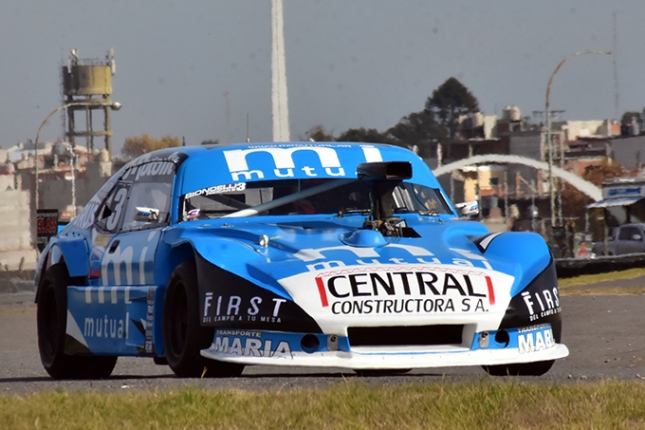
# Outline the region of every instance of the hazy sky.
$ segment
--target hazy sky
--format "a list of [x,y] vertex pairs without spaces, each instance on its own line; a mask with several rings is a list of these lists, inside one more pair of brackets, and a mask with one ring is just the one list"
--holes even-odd
[[[292,140],[304,138],[307,131],[318,124],[337,135],[349,128],[366,127],[385,131],[407,114],[421,110],[427,97],[450,76],[456,77],[476,96],[484,113],[500,115],[504,106],[517,105],[525,116],[544,109],[546,88],[550,75],[561,60],[581,50],[615,50],[616,55],[584,55],[570,60],[557,74],[551,90],[551,109],[566,109],[562,118],[576,120],[615,118],[627,110],[641,111],[645,105],[645,0],[486,0],[284,0],[286,58]],[[5,148],[34,137],[43,119],[61,103],[60,68],[72,48],[78,49],[81,58],[103,58],[110,48],[115,48],[116,74],[113,78],[113,99],[122,103],[123,109],[113,113],[114,145],[116,154],[127,137],[146,133],[158,138],[168,134],[185,138],[189,146],[211,138],[225,142],[246,141],[248,116],[250,141],[271,141],[271,0],[112,0],[104,2],[83,0],[3,0],[0,15],[0,146]],[[62,114],[49,120],[40,139],[52,141],[63,134]],[[616,16],[617,42],[614,47],[613,12]]]

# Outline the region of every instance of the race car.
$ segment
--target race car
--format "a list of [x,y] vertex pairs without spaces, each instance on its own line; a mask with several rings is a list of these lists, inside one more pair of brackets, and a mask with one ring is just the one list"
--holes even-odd
[[178,377],[239,376],[246,365],[342,367],[364,374],[404,372],[416,368],[481,366],[491,375],[542,375],[558,360],[569,354],[562,342],[561,307],[554,260],[540,235],[527,232],[490,233],[481,222],[463,220],[424,161],[407,149],[383,144],[294,142],[183,147],[154,151],[129,162],[105,183],[77,217],[49,241],[41,254],[35,278],[39,351],[44,368],[54,379],[109,377],[119,356],[150,357],[158,364],[167,364]]

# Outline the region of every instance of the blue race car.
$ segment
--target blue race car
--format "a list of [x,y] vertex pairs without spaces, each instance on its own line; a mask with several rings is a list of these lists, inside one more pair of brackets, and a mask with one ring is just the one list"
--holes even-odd
[[426,164],[412,152],[395,146],[351,143],[270,143],[172,148],[151,152],[130,162],[106,182],[78,216],[47,244],[41,255],[35,279],[39,346],[43,366],[53,378],[98,378],[110,376],[118,356],[152,357],[158,363],[167,363],[178,377],[238,376],[246,365],[344,367],[360,373],[400,372],[415,368],[477,365],[494,375],[542,375],[569,352],[561,342],[561,309],[554,262],[547,246],[538,234],[514,232],[490,234],[481,223],[459,220],[455,209]]

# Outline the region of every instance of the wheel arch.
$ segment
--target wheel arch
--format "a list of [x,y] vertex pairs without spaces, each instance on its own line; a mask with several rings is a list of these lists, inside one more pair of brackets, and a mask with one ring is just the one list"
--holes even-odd
[[[36,272],[35,283],[37,287],[35,300],[37,303],[41,290],[41,280],[47,270],[54,265],[59,264],[63,264],[67,271],[70,279],[74,279],[78,283],[85,283],[89,272],[89,263],[88,259],[89,253],[87,244],[84,239],[75,239],[73,240],[59,240],[49,246],[45,253],[41,258]],[[84,256],[84,258],[79,258],[79,256]]]
[[190,259],[195,258],[195,250],[190,242],[184,242],[170,246],[162,247],[156,258],[157,261],[163,261],[168,262],[157,272],[158,278],[156,284],[162,286],[167,286],[168,283],[174,270],[183,262]]

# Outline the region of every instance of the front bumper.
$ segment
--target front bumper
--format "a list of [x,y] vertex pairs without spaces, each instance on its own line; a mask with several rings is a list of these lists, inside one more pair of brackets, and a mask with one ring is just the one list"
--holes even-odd
[[569,352],[566,345],[556,343],[550,323],[520,328],[465,334],[463,344],[441,345],[351,346],[348,337],[334,335],[227,329],[217,329],[210,348],[202,350],[201,355],[209,359],[244,364],[254,364],[288,366],[337,367],[356,369],[401,369],[525,363],[554,360],[568,356]]

